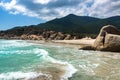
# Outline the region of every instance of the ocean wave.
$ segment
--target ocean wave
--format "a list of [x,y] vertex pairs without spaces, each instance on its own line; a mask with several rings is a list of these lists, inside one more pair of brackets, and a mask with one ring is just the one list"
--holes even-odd
[[[68,63],[69,62],[63,62],[59,60],[55,59],[50,56],[49,57],[49,52],[43,49],[35,48],[32,50],[28,50],[27,54],[28,53],[32,51],[33,52],[35,53],[32,53],[37,55],[35,56],[40,56],[43,60],[44,61],[49,62],[47,63],[52,63],[54,65],[59,64],[59,66],[58,68],[62,67],[60,65],[64,65],[63,70],[64,70],[64,74],[60,76],[62,78],[59,80],[68,80],[68,78],[72,77],[73,74],[76,73],[77,70],[75,69],[73,65]],[[0,80],[15,80],[19,79],[28,80],[30,79],[31,80],[33,79],[34,80],[34,78],[41,76],[39,75],[44,75],[42,73],[30,72],[26,73],[22,72],[10,72],[8,73],[4,73],[0,74]],[[20,55],[20,52],[18,51],[15,52],[19,52]],[[53,74],[52,76],[54,76]],[[49,78],[48,80],[50,80]],[[23,52],[24,54],[24,51]],[[50,74],[49,75],[50,77]],[[20,76],[17,76],[18,75]]]
[[35,72],[23,72],[19,71],[17,72],[12,72],[4,73],[0,74],[0,80],[34,80],[38,78],[44,78],[46,80],[51,80],[52,76],[48,74],[39,73]]
[[30,43],[28,44],[27,42],[19,40],[6,40],[4,41],[0,41],[1,46],[0,50],[5,50],[11,48],[17,48],[15,47],[19,48],[24,46],[25,47],[32,46],[34,44]]
[[0,54],[37,54],[37,56],[48,56],[48,52],[43,49],[35,48],[31,49],[23,50],[18,50],[20,49],[9,51],[11,50],[2,50],[1,49]]
[[[75,69],[73,65],[67,62],[61,61],[54,58],[50,56],[49,57],[49,52],[44,49],[40,49],[40,48],[33,47],[29,49],[24,49],[26,50],[22,49],[19,49],[19,47],[26,47],[31,46],[34,44],[29,44],[23,41],[22,43],[19,41],[13,40],[15,41],[6,41],[6,45],[1,46],[4,48],[9,48],[7,47],[11,48],[7,50],[3,49],[5,50],[0,50],[0,54],[34,54],[39,57],[42,58],[43,61],[47,63],[52,63],[54,65],[58,64],[60,65],[64,65],[63,70],[64,70],[64,74],[60,76],[62,78],[59,80],[68,80],[68,78],[72,77],[73,74],[76,73],[77,70]],[[23,72],[7,72],[9,73],[4,73],[0,74],[0,80],[15,80],[20,79],[27,80],[31,79],[30,80],[40,76],[40,75],[44,75],[42,73],[30,72],[25,73]],[[17,49],[12,48],[15,47],[15,48],[18,47]],[[57,67],[60,68],[61,68],[61,66]],[[11,51],[11,49],[12,49],[14,50]],[[8,44],[10,45],[7,45]]]
[[75,69],[73,65],[67,62],[63,62],[55,59],[49,56],[48,52],[46,50],[42,49],[38,49],[37,53],[41,52],[39,53],[42,54],[44,59],[49,61],[53,63],[54,64],[60,64],[66,66],[64,68],[65,72],[64,75],[61,76],[61,80],[68,80],[68,78],[72,77],[75,72],[76,74],[77,70],[78,69]]

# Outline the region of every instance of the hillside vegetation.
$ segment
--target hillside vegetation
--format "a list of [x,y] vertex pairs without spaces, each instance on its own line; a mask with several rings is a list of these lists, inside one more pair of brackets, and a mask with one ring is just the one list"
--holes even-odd
[[0,35],[1,37],[3,36],[12,37],[16,36],[29,35],[43,35],[43,33],[50,33],[50,31],[53,31],[55,33],[61,32],[64,36],[64,34],[66,35],[68,34],[77,38],[81,38],[87,36],[89,36],[95,38],[99,31],[102,27],[109,24],[109,25],[113,25],[117,27],[118,28],[120,28],[120,16],[116,16],[103,19],[96,18],[87,16],[77,16],[73,14],[70,14],[66,16],[61,18],[57,18],[53,20],[49,21],[48,22],[36,25],[24,26],[15,27],[11,29],[4,31],[0,31]]

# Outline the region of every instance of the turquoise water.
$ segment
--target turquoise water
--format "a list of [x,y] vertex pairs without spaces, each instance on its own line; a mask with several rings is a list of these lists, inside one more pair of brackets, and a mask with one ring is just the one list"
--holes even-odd
[[17,41],[7,41],[1,40],[3,41],[0,41],[1,48],[0,49],[0,73],[7,72],[15,71],[24,70],[24,67],[27,67],[34,63],[38,62],[42,61],[41,60],[40,56],[36,56],[39,54],[35,54],[34,49],[37,47],[28,44],[27,46],[26,43],[25,43],[21,41],[15,42]]
[[45,80],[42,78],[45,78],[47,80],[120,80],[120,53],[101,52],[97,51],[87,51],[79,50],[76,48],[61,45],[53,44],[47,43],[49,44],[45,44],[27,43],[26,41],[18,40],[0,40],[0,80]]

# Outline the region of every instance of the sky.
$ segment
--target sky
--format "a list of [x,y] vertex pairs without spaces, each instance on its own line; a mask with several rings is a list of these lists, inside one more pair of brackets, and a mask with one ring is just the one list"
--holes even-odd
[[105,18],[113,16],[119,16],[120,14],[120,0],[0,0],[0,30],[4,30],[9,29],[16,26],[34,25],[36,24],[43,23],[50,20],[57,18],[60,18],[69,14],[75,14],[81,16],[90,16],[100,18]]

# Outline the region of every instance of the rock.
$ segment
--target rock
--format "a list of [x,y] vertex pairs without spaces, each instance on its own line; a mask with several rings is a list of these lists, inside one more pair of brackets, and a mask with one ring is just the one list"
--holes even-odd
[[23,34],[25,35],[21,35],[21,39],[23,40],[27,39],[27,35]]
[[78,38],[75,36],[74,35],[73,40],[76,40]]
[[56,36],[55,40],[62,40],[66,37],[65,36],[62,32],[58,32]]
[[51,34],[49,38],[51,40],[55,39],[55,38],[57,34],[55,33],[53,34]]
[[92,46],[84,46],[79,49],[86,50],[94,50],[96,49]]
[[106,25],[108,26],[105,26],[101,29],[99,34],[94,43],[94,48],[97,50],[111,51],[120,51],[120,32],[116,27],[111,25]]
[[109,51],[120,52],[120,35],[108,34],[105,36],[105,40],[104,45],[102,50],[107,51]]
[[39,35],[40,36],[36,35],[25,35],[25,34],[21,36],[20,39],[27,40],[42,40],[43,38],[43,37]]
[[48,39],[50,36],[50,32],[48,31],[44,32],[42,33],[44,34],[42,34],[45,39]]
[[70,40],[71,39],[71,35],[67,34],[67,36],[63,39],[66,40]]

